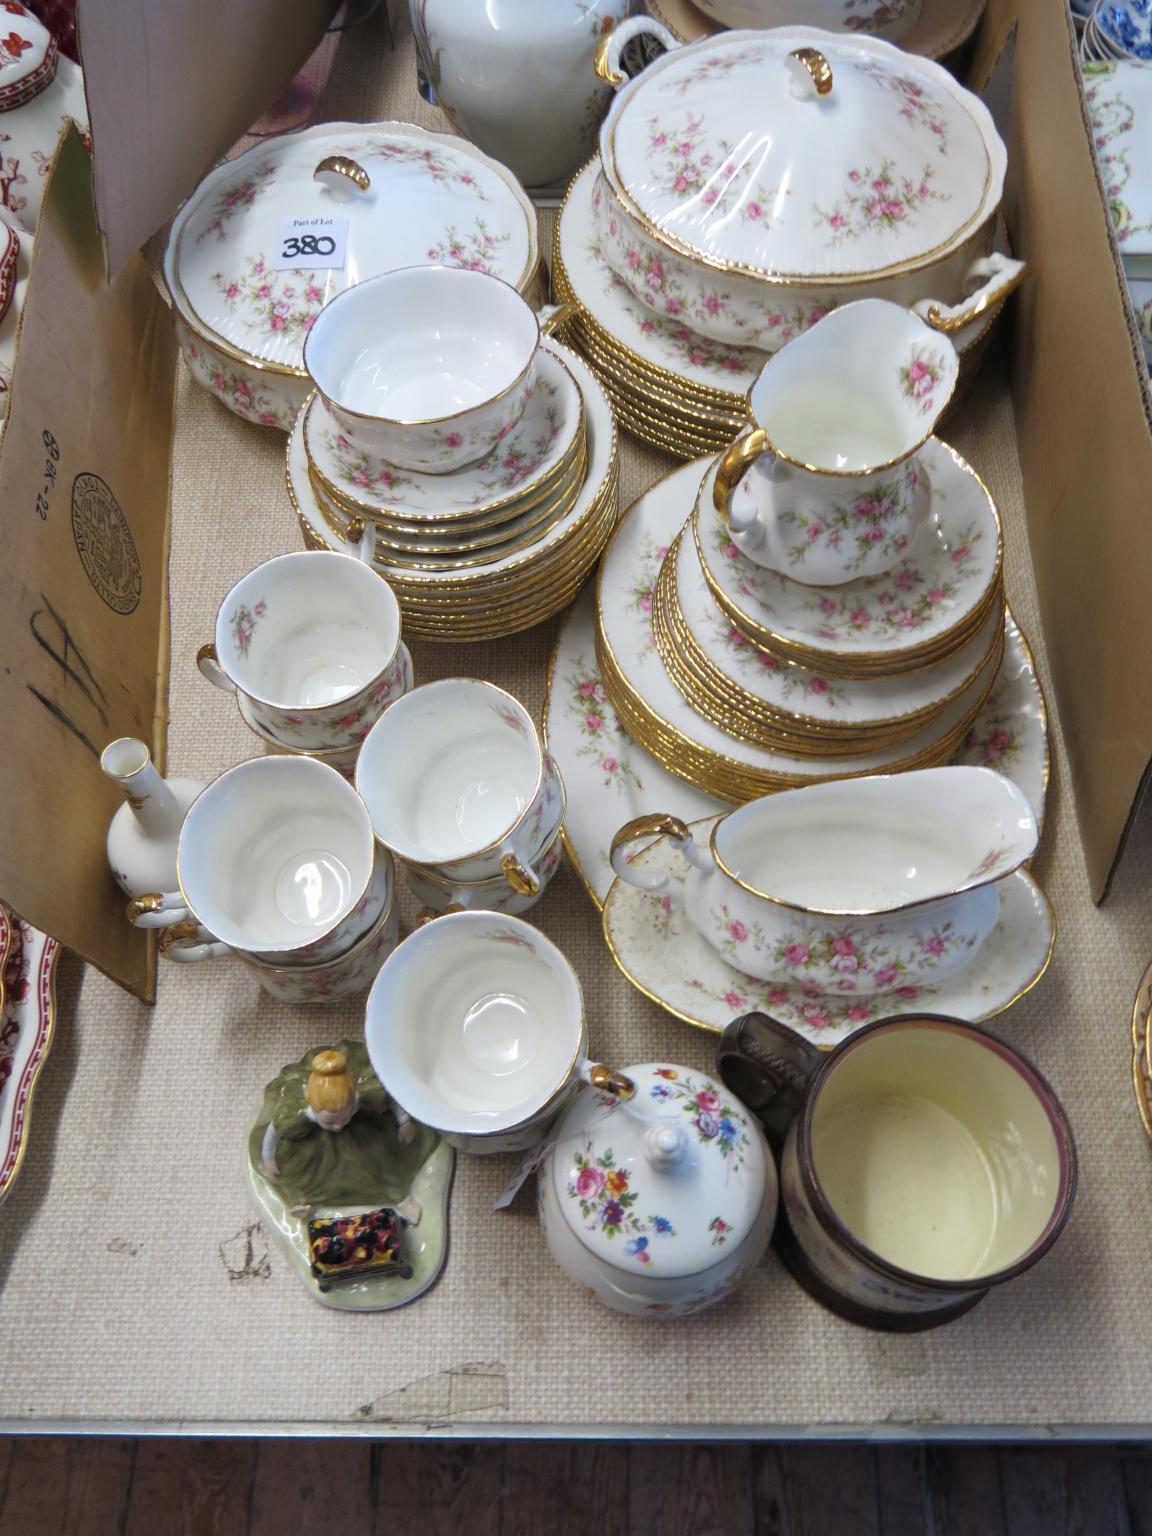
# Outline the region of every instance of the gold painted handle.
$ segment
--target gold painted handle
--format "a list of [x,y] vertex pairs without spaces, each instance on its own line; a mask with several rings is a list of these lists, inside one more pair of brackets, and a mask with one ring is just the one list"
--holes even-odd
[[822,97],[830,94],[833,86],[833,75],[830,63],[824,54],[812,47],[802,47],[791,52],[788,57],[800,64],[807,73],[817,96]]
[[618,88],[628,83],[629,76],[620,68],[620,58],[625,47],[636,36],[645,35],[655,37],[668,51],[682,47],[679,39],[663,24],[649,16],[636,16],[621,22],[598,43],[593,58],[594,71],[598,79],[614,88]]
[[466,911],[464,906],[456,902],[450,902],[441,913],[427,907],[422,908],[415,921],[415,928],[422,928],[440,917]]
[[616,1072],[602,1064],[594,1064],[589,1068],[588,1079],[591,1086],[599,1090],[613,1095],[623,1100],[631,1099],[635,1094],[635,1084],[633,1080],[622,1074]]
[[986,285],[967,303],[959,308],[933,303],[929,304],[924,315],[925,322],[933,329],[944,335],[952,335],[966,327],[992,307],[1001,303],[1023,282],[1030,269],[1026,263],[1021,263],[1019,270],[1006,276],[1002,282]]
[[501,859],[500,870],[515,893],[528,897],[536,896],[540,890],[540,882],[534,872],[513,853],[508,853]]
[[614,860],[616,854],[629,844],[643,837],[669,836],[681,844],[689,839],[691,833],[686,823],[681,819],[665,813],[650,813],[633,819],[618,830],[610,844],[610,861]]
[[158,893],[149,893],[129,900],[126,909],[126,914],[129,922],[135,924],[140,917],[159,913],[165,909],[164,897]]
[[167,957],[173,945],[199,937],[200,925],[194,921],[183,921],[160,931],[158,943],[160,956]]
[[557,305],[547,316],[539,320],[540,331],[542,336],[552,336],[562,326],[579,313],[580,307],[576,301],[567,301]]
[[735,441],[726,449],[718,467],[713,488],[713,500],[715,508],[726,524],[729,524],[729,509],[732,496],[744,475],[751,466],[768,448],[768,438],[763,428],[757,427]]
[[364,167],[351,157],[337,154],[325,157],[316,165],[312,178],[329,188],[341,201],[351,196],[354,189],[365,193],[371,188],[371,179]]

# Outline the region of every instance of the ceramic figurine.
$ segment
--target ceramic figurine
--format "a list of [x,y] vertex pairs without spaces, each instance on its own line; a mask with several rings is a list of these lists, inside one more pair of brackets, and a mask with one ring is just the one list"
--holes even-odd
[[153,764],[146,743],[126,736],[110,743],[101,754],[102,770],[120,786],[126,801],[113,816],[107,835],[107,858],[113,874],[122,891],[132,898],[148,892],[174,890],[177,885],[177,849],[180,831],[188,809],[204,787],[200,781],[184,778],[163,779]]
[[284,1243],[297,1272],[315,1298],[342,1310],[384,1310],[414,1299],[435,1282],[445,1261],[447,1240],[447,1199],[455,1153],[433,1131],[414,1122],[391,1101],[372,1069],[363,1043],[344,1040],[338,1047],[311,1050],[285,1068],[266,1088],[262,1107],[248,1136],[248,1183],[262,1214]]
[[482,6],[471,0],[410,0],[410,14],[425,79],[454,127],[513,171],[533,191],[557,191],[594,150],[596,132],[608,105],[610,90],[595,80],[592,67],[597,47],[618,23],[638,7],[629,0],[490,0]]
[[538,1211],[548,1247],[561,1268],[607,1306],[621,1312],[667,1318],[685,1316],[712,1306],[730,1294],[764,1257],[776,1216],[778,1194],[775,1167],[761,1128],[732,1094],[706,1075],[683,1067],[649,1063],[626,1069],[636,1093],[626,1100],[583,1086],[571,1100],[557,1124],[538,1176]]

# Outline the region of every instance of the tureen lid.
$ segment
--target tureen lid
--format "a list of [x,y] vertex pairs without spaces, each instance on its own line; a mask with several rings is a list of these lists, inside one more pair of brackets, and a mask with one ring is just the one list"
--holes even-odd
[[58,61],[57,44],[48,29],[17,0],[3,0],[0,4],[0,112],[19,107],[40,93],[55,77]]
[[557,1126],[549,1155],[556,1204],[580,1242],[598,1257],[622,1269],[670,1279],[698,1273],[721,1261],[743,1240],[755,1222],[762,1202],[766,1175],[764,1134],[727,1090],[706,1075],[686,1068],[650,1063],[626,1069],[637,1090],[628,1101],[585,1087],[574,1096]]
[[238,360],[303,376],[303,342],[319,310],[338,293],[362,280],[404,266],[433,262],[488,271],[523,290],[534,280],[538,256],[535,212],[513,174],[462,139],[402,123],[358,124],[328,123],[256,146],[206,177],[174,222],[165,257],[165,277],[179,311],[192,330]]
[[627,210],[655,239],[717,269],[778,278],[858,278],[908,266],[940,254],[994,211],[1001,196],[1005,154],[987,109],[940,67],[875,38],[853,39],[801,26],[730,32],[666,53],[620,91],[600,134],[604,171]]

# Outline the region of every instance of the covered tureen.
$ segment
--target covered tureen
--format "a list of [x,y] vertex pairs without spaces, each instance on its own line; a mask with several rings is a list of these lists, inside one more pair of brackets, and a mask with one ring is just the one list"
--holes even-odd
[[646,1064],[626,1069],[636,1093],[627,1101],[588,1087],[580,1088],[561,1116],[541,1164],[538,1181],[538,1211],[548,1246],[562,1268],[609,1307],[627,1313],[674,1317],[702,1310],[729,1295],[765,1254],[776,1215],[778,1193],[775,1167],[760,1127],[729,1091],[707,1076],[684,1067]]
[[[607,261],[640,303],[722,342],[775,350],[782,333],[794,333],[839,304],[868,296],[904,302],[941,330],[957,330],[1016,286],[1024,264],[990,253],[1004,181],[1006,150],[984,105],[939,66],[878,39],[796,27],[730,32],[683,47],[659,22],[638,18],[617,27],[598,55],[598,70],[620,88],[601,131],[598,236]],[[621,47],[640,33],[654,33],[669,49],[631,82],[618,69]]]
[[174,220],[163,264],[182,349],[192,375],[239,416],[288,431],[311,386],[303,365],[303,343],[320,309],[337,294],[360,281],[400,267],[430,263],[488,271],[527,293],[537,281],[538,253],[535,210],[512,174],[464,140],[401,123],[360,124],[328,123],[258,145],[210,173]]

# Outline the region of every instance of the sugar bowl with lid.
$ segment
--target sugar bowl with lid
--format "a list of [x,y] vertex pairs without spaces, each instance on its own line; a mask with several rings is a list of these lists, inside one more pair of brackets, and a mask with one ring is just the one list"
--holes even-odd
[[605,1305],[627,1314],[674,1318],[703,1310],[728,1296],[763,1258],[775,1221],[778,1199],[777,1175],[762,1129],[727,1090],[707,1076],[684,1067],[647,1063],[626,1069],[636,1092],[626,1099],[583,1086],[570,1101],[555,1128],[538,1173],[538,1212],[548,1247],[561,1268]]

